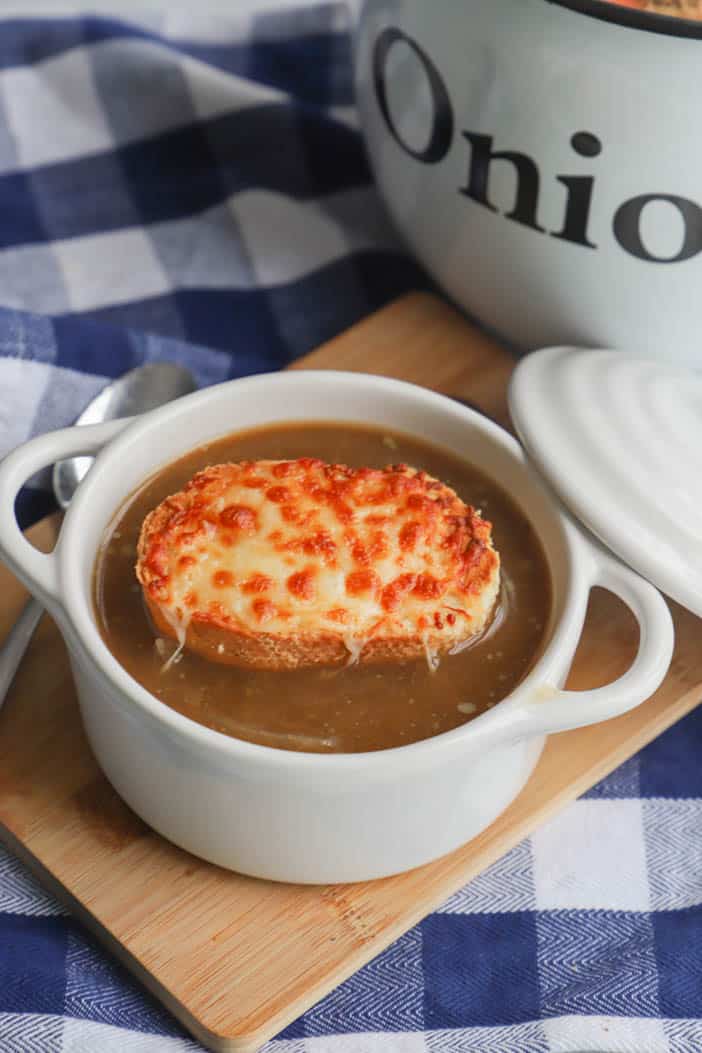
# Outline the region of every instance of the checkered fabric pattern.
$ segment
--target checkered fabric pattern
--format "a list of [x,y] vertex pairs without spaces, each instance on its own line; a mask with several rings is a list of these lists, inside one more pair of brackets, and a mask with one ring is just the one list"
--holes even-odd
[[[401,292],[426,285],[425,276],[400,248],[372,186],[353,110],[347,16],[343,7],[326,5],[260,16],[233,13],[227,20],[184,14],[125,21],[96,17],[0,21],[0,455],[31,435],[69,423],[108,378],[146,360],[169,359],[190,365],[200,385],[282,366]],[[696,1053],[702,1046],[702,710],[696,711],[494,865],[268,1044],[269,1053]],[[201,1048],[5,853],[0,849],[0,1053],[173,1053]],[[19,513],[27,523],[50,508],[46,476],[38,476],[24,492]]]

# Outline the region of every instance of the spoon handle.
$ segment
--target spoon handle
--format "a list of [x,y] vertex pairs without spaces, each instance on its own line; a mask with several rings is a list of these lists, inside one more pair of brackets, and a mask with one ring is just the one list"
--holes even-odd
[[45,611],[37,600],[31,599],[25,606],[15,624],[0,649],[0,710],[4,702],[15,675],[39,621]]

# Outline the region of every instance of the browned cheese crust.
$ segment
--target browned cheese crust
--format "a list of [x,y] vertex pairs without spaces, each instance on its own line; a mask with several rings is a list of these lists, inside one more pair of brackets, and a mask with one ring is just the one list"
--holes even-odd
[[465,644],[485,627],[490,619],[499,588],[499,558],[491,543],[491,525],[443,483],[407,465],[356,469],[307,458],[289,461],[250,461],[212,466],[198,473],[181,491],[167,498],[146,517],[139,537],[136,571],[150,615],[158,631],[213,661],[253,668],[291,669],[303,666],[398,661],[426,654],[429,659]]

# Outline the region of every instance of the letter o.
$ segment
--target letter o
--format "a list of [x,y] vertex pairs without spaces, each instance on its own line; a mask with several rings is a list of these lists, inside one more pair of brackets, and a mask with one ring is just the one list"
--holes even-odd
[[[690,199],[674,195],[658,194],[647,194],[629,199],[620,206],[614,216],[613,229],[615,236],[621,247],[635,257],[649,262],[666,263],[675,263],[689,259],[702,250],[702,208]],[[653,201],[662,201],[670,203],[677,208],[683,219],[685,232],[682,246],[677,255],[672,257],[661,257],[653,255],[643,243],[640,230],[641,215],[645,206]]]
[[[436,163],[445,156],[452,142],[454,121],[451,103],[442,78],[438,70],[424,50],[412,39],[396,28],[390,26],[379,35],[374,46],[372,63],[374,86],[379,107],[389,130],[395,140],[405,152],[416,159],[425,163]],[[393,122],[388,106],[385,79],[385,66],[388,54],[393,44],[403,41],[416,55],[423,66],[429,85],[432,98],[434,119],[430,139],[426,147],[420,151],[413,149],[402,140]]]

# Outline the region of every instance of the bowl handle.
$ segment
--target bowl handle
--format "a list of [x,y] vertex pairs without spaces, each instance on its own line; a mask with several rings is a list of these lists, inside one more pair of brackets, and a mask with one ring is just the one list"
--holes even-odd
[[665,677],[673,654],[674,632],[671,614],[663,597],[650,583],[598,546],[591,544],[594,561],[592,586],[599,585],[621,598],[633,613],[638,623],[640,636],[637,654],[628,670],[615,681],[596,689],[572,691],[542,686],[526,704],[525,716],[531,731],[542,734],[565,730],[596,723],[622,714],[642,703],[652,695]]
[[47,433],[31,440],[11,452],[0,463],[0,556],[27,587],[46,606],[50,607],[59,602],[59,594],[55,555],[40,552],[29,543],[20,530],[14,512],[15,500],[20,489],[31,475],[40,469],[61,459],[78,455],[94,455],[130,423],[130,417],[95,425],[73,427]]

